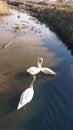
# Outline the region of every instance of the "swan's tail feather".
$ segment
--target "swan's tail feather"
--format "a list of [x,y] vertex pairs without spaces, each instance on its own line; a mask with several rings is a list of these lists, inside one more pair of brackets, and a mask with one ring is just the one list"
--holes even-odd
[[23,106],[19,103],[17,109],[18,110]]

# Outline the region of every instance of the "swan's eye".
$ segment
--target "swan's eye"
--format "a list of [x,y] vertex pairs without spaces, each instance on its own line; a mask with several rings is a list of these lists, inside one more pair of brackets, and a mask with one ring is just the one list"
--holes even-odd
[[39,59],[39,63],[41,63],[41,61],[43,60]]
[[43,59],[41,58],[39,58],[39,63],[42,63],[43,61]]

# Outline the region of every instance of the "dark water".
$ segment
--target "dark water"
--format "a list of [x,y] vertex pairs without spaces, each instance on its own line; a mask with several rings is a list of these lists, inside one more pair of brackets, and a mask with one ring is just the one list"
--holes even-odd
[[[12,11],[13,14],[11,16],[5,17],[0,18],[0,130],[73,130],[73,57],[70,50],[68,50],[64,43],[58,37],[54,32],[50,31],[48,27],[45,26],[47,25],[42,24],[37,20],[29,16],[25,13],[25,14],[20,13],[17,11]],[[45,74],[39,73],[37,76],[37,78],[34,84],[34,89],[35,93],[33,98],[32,101],[21,109],[17,111],[16,109],[19,101],[20,95],[26,88],[28,88],[33,78],[26,73],[26,69],[30,67],[31,66],[36,66],[36,61],[39,56],[44,58],[43,66],[45,66],[49,67],[57,73],[57,77],[52,77],[44,75]],[[13,43],[7,47],[3,49],[3,46],[9,42]]]

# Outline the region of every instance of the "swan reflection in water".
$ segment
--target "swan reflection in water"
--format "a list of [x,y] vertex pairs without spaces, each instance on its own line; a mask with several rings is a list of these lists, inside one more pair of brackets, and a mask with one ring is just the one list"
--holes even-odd
[[20,100],[18,105],[17,110],[19,109],[31,101],[34,95],[34,93],[33,84],[36,79],[36,76],[33,76],[33,79],[29,87],[30,88],[28,88],[24,91],[23,92],[20,97]]
[[37,60],[37,66],[39,67],[31,67],[28,69],[27,70],[28,73],[32,75],[34,75],[40,72],[40,71],[44,73],[44,74],[51,75],[56,75],[56,73],[49,68],[45,67],[42,67],[43,59],[44,58],[39,57]]

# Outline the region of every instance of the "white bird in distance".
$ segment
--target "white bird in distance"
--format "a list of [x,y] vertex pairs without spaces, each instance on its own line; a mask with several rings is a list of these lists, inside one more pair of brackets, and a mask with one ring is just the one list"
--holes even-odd
[[19,109],[31,101],[34,95],[34,93],[33,84],[36,79],[36,76],[33,76],[33,79],[31,83],[29,88],[28,88],[24,91],[23,92],[20,97],[20,100],[18,105],[17,110]]
[[37,67],[29,67],[31,68],[27,69],[27,72],[31,75],[35,75],[41,71],[42,72],[48,75],[56,75],[56,73],[49,68],[46,67],[42,67],[43,59],[44,58],[39,57],[37,60]]

